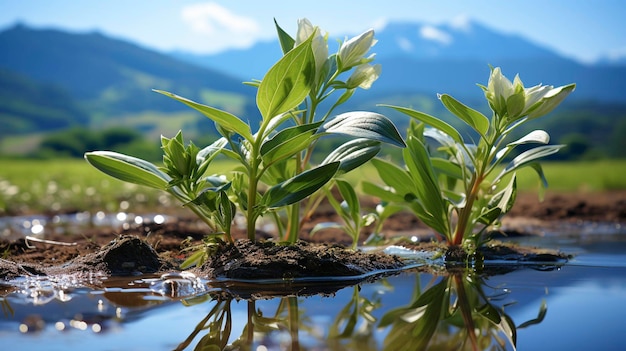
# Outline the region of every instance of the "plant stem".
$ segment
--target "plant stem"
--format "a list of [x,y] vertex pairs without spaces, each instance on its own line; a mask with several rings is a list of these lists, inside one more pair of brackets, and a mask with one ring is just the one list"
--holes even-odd
[[291,346],[291,350],[296,351],[300,351],[299,336],[299,315],[297,297],[293,296],[287,298],[289,301],[288,309],[289,317],[289,324],[291,340],[292,341]]
[[249,180],[248,193],[247,216],[247,236],[249,240],[254,241],[256,232],[256,215],[255,211],[257,190],[258,184],[256,170],[258,165],[256,161],[255,164],[250,169]]
[[457,294],[463,320],[472,346],[472,350],[476,351],[479,350],[477,336],[476,338],[474,322],[472,316],[472,311],[471,307],[469,303],[469,299],[465,290],[463,275],[461,274],[454,274],[453,276],[454,282],[456,286]]
[[296,242],[299,236],[300,222],[300,203],[294,203],[296,204],[290,205],[288,222],[286,234],[286,241],[292,244]]
[[[458,246],[462,244],[465,235],[467,231],[474,203],[478,196],[482,182],[484,181],[487,176],[488,172],[487,170],[492,162],[493,156],[491,151],[494,141],[498,139],[499,133],[495,132],[493,135],[489,135],[480,141],[478,147],[478,152],[474,160],[474,164],[475,170],[470,182],[469,193],[467,193],[466,202],[465,206],[460,211],[456,228],[453,236],[452,245]],[[481,161],[481,154],[484,154],[486,160]]]

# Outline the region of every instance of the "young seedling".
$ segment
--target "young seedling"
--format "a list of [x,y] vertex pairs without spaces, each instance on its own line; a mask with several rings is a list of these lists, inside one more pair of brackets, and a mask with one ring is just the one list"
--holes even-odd
[[[526,89],[517,75],[513,82],[502,75],[500,68],[492,68],[487,87],[481,85],[492,112],[491,119],[446,94],[440,95],[440,100],[449,111],[470,127],[479,136],[476,144],[466,143],[457,130],[442,120],[412,109],[395,106],[387,106],[414,118],[421,123],[412,122],[407,134],[407,148],[403,149],[404,169],[385,160],[375,159],[373,163],[386,187],[367,182],[363,184],[364,191],[391,203],[401,204],[413,211],[420,220],[430,227],[451,246],[462,246],[470,253],[490,239],[485,236],[487,229],[498,224],[502,216],[510,210],[516,198],[516,170],[528,166],[534,169],[542,182],[542,189],[548,186],[541,167],[537,160],[557,152],[564,145],[549,145],[549,134],[542,130],[535,130],[517,140],[508,141],[512,131],[529,121],[549,113],[570,93],[575,89],[575,84],[557,87],[538,85]],[[526,149],[511,160],[509,156],[519,145],[524,145]],[[431,148],[431,140],[436,146]]]
[[352,241],[352,249],[356,249],[358,244],[358,240],[362,229],[373,223],[377,217],[373,213],[361,215],[361,208],[358,196],[356,192],[350,183],[341,179],[336,179],[334,181],[343,201],[339,202],[335,199],[330,190],[326,189],[326,197],[333,208],[343,221],[343,224],[332,222],[325,222],[319,223],[312,229],[311,234],[312,235],[319,231],[332,228],[341,229],[351,237]]
[[[230,113],[196,102],[166,91],[155,91],[183,103],[203,114],[214,122],[221,138],[207,148],[200,150],[192,144],[185,147],[180,133],[173,139],[162,138],[164,157],[163,167],[158,167],[146,161],[114,152],[100,151],[85,153],[86,160],[102,171],[119,179],[167,191],[180,200],[208,224],[215,232],[231,242],[230,225],[237,207],[246,218],[248,239],[255,240],[257,222],[260,217],[270,216],[276,220],[280,240],[292,243],[297,240],[301,222],[300,203],[322,188],[338,175],[351,171],[374,157],[380,150],[382,142],[404,147],[404,141],[391,121],[381,114],[360,111],[343,113],[331,119],[332,112],[351,97],[358,87],[368,89],[380,73],[380,66],[370,64],[374,56],[364,57],[375,42],[372,29],[342,43],[337,53],[328,56],[327,36],[305,19],[299,21],[298,32],[295,40],[276,25],[284,56],[270,68],[261,81],[249,83],[257,88],[256,103],[262,118],[258,128]],[[318,139],[329,135],[345,135],[352,139],[339,146],[318,165],[312,164],[311,157]],[[219,153],[235,160],[241,165],[225,176],[205,177],[211,161]],[[344,92],[332,103],[328,99],[338,91]],[[322,102],[330,108],[320,113]],[[342,77],[349,74],[345,82]]]

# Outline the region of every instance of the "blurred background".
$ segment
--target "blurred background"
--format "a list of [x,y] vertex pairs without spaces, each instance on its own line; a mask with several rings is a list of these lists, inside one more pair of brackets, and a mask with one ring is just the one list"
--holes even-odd
[[560,85],[577,82],[577,89],[557,111],[528,128],[544,128],[552,135],[553,141],[570,145],[558,156],[562,159],[618,158],[626,156],[626,33],[626,4],[620,1],[576,2],[566,1],[482,2],[441,1],[347,2],[319,1],[291,6],[279,1],[254,2],[250,1],[83,1],[27,1],[21,2],[2,0],[0,4],[0,155],[14,157],[81,157],[86,150],[112,149],[158,160],[159,134],[173,136],[179,128],[201,145],[215,137],[212,123],[184,106],[150,90],[162,89],[224,109],[253,122],[260,117],[254,104],[255,89],[240,83],[263,77],[264,72],[282,55],[275,37],[274,19],[287,31],[295,36],[298,18],[306,17],[328,33],[331,47],[344,38],[374,27],[379,43],[372,49],[384,69],[380,78],[369,91],[359,91],[344,110],[369,109],[389,114],[401,128],[408,120],[376,107],[379,102],[407,106],[446,118],[446,112],[436,98],[436,93],[447,93],[476,108],[489,113],[481,90],[475,84],[487,84],[489,65],[501,67],[510,80],[518,73],[527,87],[538,84]]
[[[159,88],[228,111],[255,125],[260,116],[255,106],[255,89],[241,82],[260,78],[282,54],[275,33],[274,19],[289,33],[295,36],[298,18],[306,17],[328,33],[331,51],[339,41],[372,28],[376,29],[375,63],[382,63],[382,75],[369,90],[361,90],[340,110],[374,110],[389,116],[403,132],[409,118],[375,106],[382,103],[406,106],[446,119],[451,118],[437,99],[437,93],[447,93],[490,116],[482,91],[476,84],[487,84],[489,65],[500,66],[511,81],[517,73],[527,87],[541,83],[555,86],[576,82],[578,88],[556,111],[529,124],[521,133],[537,128],[549,131],[553,142],[568,145],[551,160],[568,162],[568,169],[587,170],[598,161],[610,174],[626,166],[626,4],[622,1],[530,1],[518,2],[486,1],[319,1],[290,4],[280,1],[172,1],[162,0],[120,1],[0,1],[0,192],[14,194],[20,171],[38,174],[60,160],[80,162],[85,151],[109,149],[159,162],[161,158],[159,135],[172,136],[180,129],[200,147],[217,138],[212,122],[181,104],[150,90]],[[574,189],[583,187],[602,190],[624,187],[618,174],[594,184],[573,185]],[[35,160],[48,161],[47,166],[30,162]],[[334,146],[321,144],[320,151]]]

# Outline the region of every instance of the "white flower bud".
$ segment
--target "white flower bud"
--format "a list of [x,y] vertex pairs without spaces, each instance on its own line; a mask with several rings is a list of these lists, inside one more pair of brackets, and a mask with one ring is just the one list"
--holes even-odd
[[339,49],[338,56],[341,69],[344,71],[361,64],[369,62],[373,60],[373,55],[367,58],[363,58],[374,44],[377,42],[374,38],[374,30],[370,29],[362,34],[344,42]]

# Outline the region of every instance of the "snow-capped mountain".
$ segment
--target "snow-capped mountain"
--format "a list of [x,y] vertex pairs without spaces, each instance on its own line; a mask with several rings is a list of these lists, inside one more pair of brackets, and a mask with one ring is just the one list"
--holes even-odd
[[[504,73],[512,79],[518,73],[526,85],[545,84],[560,85],[575,82],[579,85],[573,98],[591,99],[626,102],[626,81],[621,78],[626,76],[626,65],[584,64],[562,56],[548,48],[530,41],[518,35],[500,32],[473,21],[465,19],[437,25],[413,22],[391,22],[376,30],[377,43],[371,51],[376,53],[376,62],[382,64],[382,75],[374,85],[375,91],[396,92],[416,91],[430,93],[447,93],[469,97],[478,97],[483,93],[475,87],[475,83],[486,84],[490,65],[502,67]],[[202,56],[179,52],[172,53],[175,57],[239,77],[243,80],[260,79],[267,70],[282,54],[277,40],[258,43],[247,49],[231,50],[217,54]],[[336,39],[344,39],[344,35],[336,36],[330,32],[329,46],[336,45]]]

